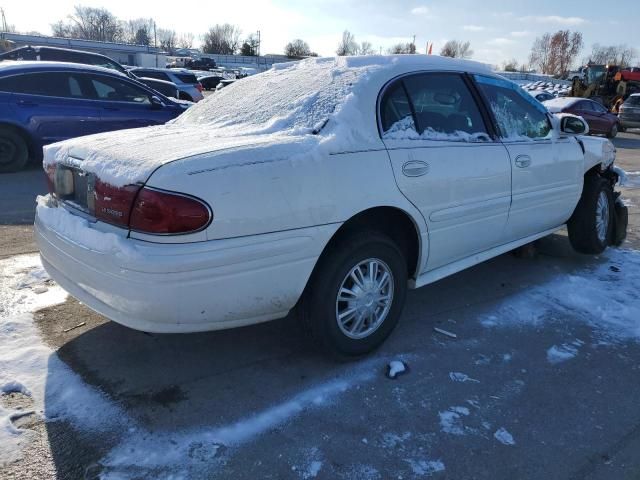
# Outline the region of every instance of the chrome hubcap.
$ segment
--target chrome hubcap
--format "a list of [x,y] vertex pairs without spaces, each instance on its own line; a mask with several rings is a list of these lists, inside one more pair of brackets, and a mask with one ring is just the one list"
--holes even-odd
[[607,237],[609,222],[609,200],[607,195],[605,191],[601,191],[598,197],[597,205],[596,210],[596,226],[597,234],[599,241],[603,243],[606,241]]
[[361,339],[368,336],[378,329],[388,315],[393,301],[394,289],[394,281],[392,272],[386,263],[379,259],[371,258],[362,261],[350,270],[341,283],[336,301],[336,320],[341,331],[348,337],[354,339]]

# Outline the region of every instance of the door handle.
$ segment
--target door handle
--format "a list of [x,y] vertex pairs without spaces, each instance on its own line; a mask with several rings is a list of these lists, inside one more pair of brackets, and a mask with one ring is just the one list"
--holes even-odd
[[18,100],[16,103],[17,105],[22,106],[37,106],[38,104],[32,101],[26,100]]
[[525,168],[530,166],[532,162],[531,158],[527,155],[520,155],[516,157],[515,161],[515,165],[520,168]]
[[118,111],[121,109],[117,107],[103,107],[104,110],[111,111]]
[[405,176],[412,177],[417,177],[422,176],[428,173],[430,169],[429,164],[423,161],[412,160],[403,164],[402,171]]

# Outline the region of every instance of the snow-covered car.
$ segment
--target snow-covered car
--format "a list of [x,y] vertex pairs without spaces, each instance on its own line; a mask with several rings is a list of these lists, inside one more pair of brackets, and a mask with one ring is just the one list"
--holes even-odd
[[236,327],[283,317],[294,308],[320,346],[344,356],[370,352],[389,335],[399,320],[407,289],[420,287],[552,233],[567,224],[571,243],[580,252],[596,254],[622,237],[613,233],[624,229],[621,203],[615,201],[614,147],[607,139],[576,136],[588,128],[578,116],[552,117],[541,104],[514,84],[477,63],[422,55],[310,59],[278,66],[230,85],[163,126],[86,137],[49,146],[43,156],[51,193],[38,199],[35,229],[44,267],[57,282],[90,308],[123,325],[148,332],[192,332]]
[[542,90],[531,90],[527,92],[534,98],[540,102],[542,102],[554,99],[555,97],[554,95],[546,91]]

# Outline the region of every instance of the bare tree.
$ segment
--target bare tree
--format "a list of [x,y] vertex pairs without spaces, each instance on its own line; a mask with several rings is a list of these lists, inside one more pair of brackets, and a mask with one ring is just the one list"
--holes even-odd
[[256,34],[250,34],[249,36],[243,43],[240,50],[241,55],[248,56],[257,56],[259,49],[259,39]]
[[358,51],[358,45],[353,34],[347,30],[345,30],[342,35],[342,38],[336,51],[337,56],[341,56],[356,55]]
[[358,47],[357,54],[360,55],[370,55],[375,54],[375,50],[374,50],[372,45],[371,42],[366,41],[362,41]]
[[124,42],[142,45],[150,45],[152,42],[153,19],[138,18],[126,21],[127,22],[120,22],[123,33],[122,35]]
[[399,43],[389,48],[388,51],[389,54],[416,54],[416,48],[415,44],[411,42],[405,43]]
[[176,31],[169,29],[157,29],[157,36],[160,48],[168,53],[169,55],[173,55],[177,47],[177,40]]
[[503,62],[502,69],[503,71],[508,72],[517,72],[519,68],[517,60],[515,58],[511,58],[513,59]]
[[287,44],[285,47],[285,55],[290,58],[299,58],[308,56],[312,53],[308,43],[300,39],[295,39]]
[[209,29],[209,31],[204,35],[203,52],[205,53],[222,54],[233,54],[237,52],[241,46],[240,39],[241,31],[239,27],[227,23],[225,24],[217,24]]
[[110,12],[103,8],[99,8],[75,6],[73,15],[69,15],[66,22],[61,20],[51,26],[55,36],[112,42],[124,40],[124,36],[122,26],[116,17]]
[[473,55],[473,51],[470,47],[470,41],[463,42],[456,40],[448,40],[445,44],[441,50],[440,55],[443,56],[455,58],[460,58],[464,59],[469,58]]
[[177,40],[177,44],[178,48],[185,49],[190,49],[193,47],[194,39],[194,34],[190,33],[184,33],[180,34]]
[[633,48],[625,44],[614,46],[605,46],[598,44],[594,44],[589,59],[590,63],[601,64],[614,64],[623,67],[630,66],[633,61],[637,58],[638,52]]
[[552,34],[546,33],[540,37],[536,38],[532,46],[530,57],[530,65],[538,69],[541,73],[553,75],[562,75],[569,71],[572,63],[583,46],[582,34],[579,32],[571,32],[568,30],[560,30]]

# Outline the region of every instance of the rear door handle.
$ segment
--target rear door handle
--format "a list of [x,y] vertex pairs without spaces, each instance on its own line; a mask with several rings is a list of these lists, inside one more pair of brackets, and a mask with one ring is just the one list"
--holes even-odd
[[405,176],[412,177],[417,177],[422,176],[428,173],[430,169],[429,164],[423,161],[412,160],[405,163],[402,168],[402,171]]
[[121,109],[117,107],[103,107],[104,110],[111,111],[118,111]]
[[515,160],[515,165],[520,168],[525,168],[530,166],[532,162],[531,158],[527,155],[519,155]]

